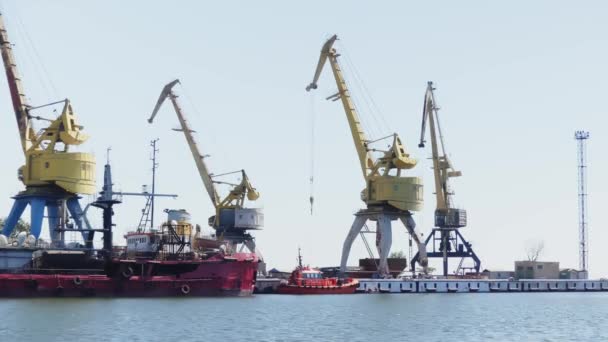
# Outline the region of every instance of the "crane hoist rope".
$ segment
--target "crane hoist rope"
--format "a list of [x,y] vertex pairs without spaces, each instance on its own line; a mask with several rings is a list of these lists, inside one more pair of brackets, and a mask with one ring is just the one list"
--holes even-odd
[[23,152],[25,157],[25,164],[19,171],[20,178],[26,186],[40,186],[55,185],[71,193],[91,194],[95,192],[95,161],[93,155],[88,153],[70,152],[70,147],[84,143],[89,137],[83,133],[83,126],[79,125],[69,100],[67,99],[53,103],[63,103],[63,108],[60,115],[56,118],[51,120],[49,125],[36,133],[32,121],[31,111],[43,106],[33,107],[28,104],[12,50],[12,45],[8,39],[2,16],[0,14],[0,47],[12,100]]
[[[386,276],[390,274],[387,261],[392,241],[392,221],[400,220],[416,242],[421,256],[419,260],[426,274],[427,264],[425,245],[421,241],[421,237],[415,232],[415,224],[411,212],[421,210],[423,201],[422,180],[418,177],[408,177],[401,174],[417,165],[417,161],[408,154],[397,133],[387,136],[392,139],[392,143],[387,150],[375,150],[370,145],[387,137],[374,140],[369,139],[364,129],[338,59],[340,55],[333,46],[337,39],[335,34],[323,44],[312,82],[306,88],[307,92],[317,88],[317,83],[325,64],[329,61],[330,66],[338,89],[337,93],[326,99],[334,101],[341,100],[359,160],[361,170],[366,184],[361,194],[361,198],[368,207],[357,212],[352,226],[348,233],[343,246],[340,267],[342,275],[346,270],[346,264],[353,241],[358,236],[368,220],[376,221],[376,244],[380,260],[378,268],[379,275]],[[381,152],[380,156],[376,158],[375,152]]]
[[31,37],[25,24],[21,19],[21,15],[13,15],[16,19],[16,33],[22,37],[20,41],[24,42],[23,49],[22,49],[30,60],[32,65],[36,70],[32,76],[36,77],[49,98],[60,98],[59,93],[42,58],[37,49],[36,45]]
[[[450,186],[450,178],[461,176],[461,172],[455,170],[447,154],[439,120],[438,107],[434,94],[433,82],[428,82],[424,100],[419,148],[425,147],[425,135],[428,121],[430,135],[436,203],[434,227],[424,244],[432,243],[434,252],[429,255],[429,257],[443,258],[443,275],[448,276],[448,258],[461,258],[457,270],[461,269],[464,258],[471,258],[474,262],[474,269],[479,272],[481,262],[473,250],[471,245],[458,230],[467,225],[467,214],[465,210],[455,208],[452,201],[453,193]],[[415,263],[419,255],[415,255],[411,262]],[[439,241],[438,249],[436,245]]]
[[310,96],[310,106],[309,104],[310,112],[310,146],[310,173],[309,177],[310,189],[309,187],[310,194],[309,198],[310,206],[310,214],[313,215],[314,197],[314,188],[315,166],[315,128],[316,130],[315,123],[316,112],[315,110],[314,97]]
[[[94,232],[85,227],[79,194],[92,194],[96,191],[95,184],[95,157],[89,153],[71,152],[69,148],[85,143],[88,138],[78,121],[71,104],[68,99],[37,107],[29,105],[17,67],[12,45],[9,40],[3,17],[0,13],[0,48],[22,149],[26,164],[19,168],[18,176],[25,186],[25,190],[16,195],[11,211],[1,234],[9,236],[28,205],[30,209],[32,234],[37,239],[41,232],[43,220],[47,218],[52,243],[58,247],[64,244],[64,228],[68,219],[66,207],[84,238],[87,248],[92,248]],[[64,104],[61,113],[54,119],[49,119],[50,124],[36,133],[31,119],[39,118],[31,114],[33,110],[58,103]]]
[[423,114],[419,147],[424,147],[426,142],[425,137],[426,126],[428,120],[431,139],[432,158],[435,184],[435,191],[437,203],[437,210],[443,211],[451,209],[451,198],[452,194],[450,190],[449,178],[458,177],[463,174],[459,171],[455,170],[446,152],[444,142],[443,135],[439,124],[438,107],[436,103],[433,91],[434,90],[432,82],[428,82],[423,109]]
[[[365,82],[344,43],[339,41],[338,40],[338,45],[343,52],[339,55],[344,59],[346,67],[342,71],[347,75],[351,74],[354,81],[353,85],[357,87],[361,98],[367,109],[368,116],[370,117],[375,125],[370,124],[368,120],[366,120],[366,115],[361,116],[362,119],[368,122],[363,125],[369,132],[372,138],[377,136],[386,135],[386,132],[390,132],[390,127],[382,111],[375,101]],[[358,99],[353,97],[353,99],[357,108],[362,108],[360,103],[358,103]],[[347,83],[351,88],[351,84],[348,80],[351,78],[346,78]]]
[[[369,147],[371,141],[362,127],[360,118],[343,75],[338,59],[339,55],[333,47],[334,42],[338,39],[335,35],[324,44],[312,82],[306,88],[307,92],[317,88],[317,83],[326,61],[330,63],[338,89],[337,93],[329,97],[330,100],[341,100],[346,114],[354,144],[359,158],[361,170],[368,187],[362,193],[363,201],[369,205],[380,204],[386,204],[401,210],[412,210],[417,211],[421,209],[422,201],[422,185],[419,177],[401,177],[401,171],[414,168],[417,163],[406,151],[404,146],[396,133],[392,135],[392,145],[383,155],[377,158],[372,154],[373,150]],[[392,176],[388,173],[392,170],[396,170],[396,176]]]

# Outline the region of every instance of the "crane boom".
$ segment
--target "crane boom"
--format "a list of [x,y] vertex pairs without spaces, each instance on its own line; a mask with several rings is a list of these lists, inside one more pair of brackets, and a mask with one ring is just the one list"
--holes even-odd
[[165,86],[160,95],[152,114],[148,120],[149,123],[152,123],[158,111],[166,98],[170,99],[175,110],[183,132],[198,170],[199,174],[209,196],[215,208],[217,208],[220,203],[218,194],[213,182],[211,175],[204,160],[205,157],[201,154],[192,134],[192,131],[184,117],[182,110],[177,100],[177,96],[172,89],[179,82],[178,78]]
[[[362,200],[369,205],[383,205],[387,204],[398,209],[418,211],[422,206],[422,180],[416,177],[402,177],[401,170],[414,168],[418,161],[409,156],[396,133],[388,136],[393,138],[392,147],[376,159],[368,145],[374,142],[368,140],[362,126],[357,112],[338,60],[339,55],[333,45],[338,38],[334,35],[324,43],[312,82],[306,87],[307,91],[317,88],[317,83],[325,63],[329,60],[338,89],[337,93],[327,98],[335,101],[341,99],[359,159],[362,172],[366,182],[366,187],[362,193]],[[388,174],[392,170],[396,170],[396,176]]]
[[430,127],[431,145],[435,187],[436,203],[438,209],[446,209],[447,207],[446,185],[441,178],[443,178],[442,171],[440,164],[440,159],[435,127],[435,117],[436,113],[435,104],[432,88],[432,83],[429,82],[425,96],[421,132],[421,139],[418,147],[424,147],[425,141],[424,139],[427,119]]
[[428,81],[424,102],[420,142],[418,147],[425,147],[425,139],[426,124],[428,120],[430,133],[436,198],[435,225],[441,228],[458,228],[466,226],[466,211],[463,209],[454,209],[452,201],[452,193],[450,187],[450,178],[462,176],[461,172],[454,169],[446,153],[439,123],[438,111],[438,107],[435,100],[433,83]]
[[[426,124],[428,119],[431,141],[432,156],[436,194],[437,210],[448,210],[451,206],[451,194],[449,188],[449,178],[461,176],[461,172],[454,170],[452,165],[446,153],[439,125],[437,112],[438,108],[435,101],[433,83],[428,81],[424,102],[420,142],[418,147],[425,147],[425,139]],[[441,144],[441,153],[439,150],[439,144]]]
[[478,273],[482,263],[472,248],[472,244],[466,240],[459,230],[467,225],[467,210],[455,208],[452,202],[453,193],[450,186],[450,178],[461,176],[461,172],[455,170],[447,154],[442,132],[438,113],[439,109],[434,94],[433,82],[428,82],[424,99],[419,147],[425,147],[425,138],[427,122],[429,126],[436,200],[436,207],[434,215],[434,226],[427,238],[425,244],[431,244],[433,251],[425,256],[419,253],[414,256],[411,261],[412,267],[417,260],[425,258],[441,258],[443,262],[443,275],[448,276],[449,258],[458,258],[460,262],[456,270],[457,275],[465,258],[471,258],[474,263],[473,269]]
[[[402,175],[402,171],[416,166],[417,161],[410,157],[400,139],[396,133],[374,141],[368,140],[363,128],[338,60],[339,55],[333,47],[338,35],[334,35],[322,45],[320,57],[311,83],[306,87],[307,91],[317,88],[317,83],[324,66],[328,60],[330,64],[338,90],[336,94],[326,98],[334,101],[341,100],[347,119],[366,185],[361,194],[361,198],[368,207],[357,212],[355,220],[344,242],[340,267],[342,275],[346,270],[346,264],[353,241],[368,220],[375,221],[377,226],[376,233],[376,244],[379,256],[378,273],[383,276],[389,276],[388,257],[392,241],[392,230],[391,221],[398,219],[402,221],[408,232],[417,243],[420,256],[419,260],[426,273],[427,265],[425,246],[416,232],[412,212],[421,210],[423,202],[422,180],[418,177],[407,177]],[[372,152],[379,151],[368,147],[373,143],[387,138],[393,138],[392,146],[377,158]]]
[[338,87],[338,93],[331,97],[337,100],[338,96],[342,101],[343,106],[346,113],[352,136],[357,152],[364,177],[367,179],[368,175],[368,170],[372,169],[374,164],[374,160],[367,146],[368,140],[362,126],[358,114],[351,97],[348,88],[337,59],[338,55],[333,47],[334,42],[338,39],[337,35],[333,35],[322,47],[320,56],[312,82],[306,88],[307,91],[317,88],[317,83],[326,61],[329,59],[335,80]]
[[2,14],[0,12],[0,48],[5,68],[6,75],[10,92],[21,141],[22,147],[24,154],[30,147],[35,137],[35,133],[33,129],[30,125],[30,121],[28,115],[28,105],[16,64],[11,45],[8,39],[7,31],[4,22]]

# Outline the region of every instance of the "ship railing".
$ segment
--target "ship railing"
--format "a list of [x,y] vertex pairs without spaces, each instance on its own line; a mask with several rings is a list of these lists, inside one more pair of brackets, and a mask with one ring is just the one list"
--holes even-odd
[[113,246],[112,251],[112,257],[120,257],[126,254],[127,248],[127,246]]

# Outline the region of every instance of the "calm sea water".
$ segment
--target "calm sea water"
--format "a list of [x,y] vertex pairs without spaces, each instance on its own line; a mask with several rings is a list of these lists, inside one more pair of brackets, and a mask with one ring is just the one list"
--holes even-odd
[[393,294],[314,296],[259,295],[251,298],[85,299],[70,299],[0,300],[0,341],[248,341],[447,341],[608,341],[608,293],[530,293],[510,294]]

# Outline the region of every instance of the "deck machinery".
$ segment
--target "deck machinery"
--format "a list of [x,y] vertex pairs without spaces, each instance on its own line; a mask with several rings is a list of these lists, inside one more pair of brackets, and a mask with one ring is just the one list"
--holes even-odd
[[[176,130],[183,132],[207,193],[215,209],[215,214],[209,218],[209,225],[216,230],[217,237],[225,241],[228,248],[231,252],[236,250],[238,245],[245,246],[253,253],[258,254],[263,272],[263,259],[256,246],[254,238],[248,231],[263,228],[263,214],[262,209],[244,208],[245,200],[254,201],[259,198],[259,193],[251,184],[247,175],[244,170],[215,175],[210,173],[205,161],[205,157],[200,151],[193,137],[193,131],[188,124],[178,101],[178,97],[173,88],[180,80],[174,80],[164,87],[151,116],[148,120],[151,124],[164,101],[168,98],[171,102],[177,115],[181,128]],[[218,180],[219,177],[234,173],[241,175],[241,181],[237,185]],[[225,184],[230,185],[231,189],[225,198],[221,199],[216,188],[216,184]]]
[[[58,247],[64,246],[64,231],[75,231],[68,222],[68,211],[72,217],[86,244],[92,247],[93,230],[87,230],[84,225],[82,208],[79,202],[79,194],[93,194],[95,190],[95,160],[93,154],[70,151],[71,147],[81,145],[89,138],[83,131],[83,127],[79,125],[71,104],[67,99],[35,107],[28,104],[17,68],[12,49],[3,20],[0,14],[0,47],[17,124],[26,164],[18,169],[18,177],[25,186],[25,190],[14,196],[14,203],[1,233],[6,236],[10,235],[25,209],[29,204],[31,213],[31,233],[37,240],[40,236],[46,207],[52,245]],[[46,119],[31,115],[36,109],[63,104],[61,113],[56,119]],[[49,121],[49,125],[36,133],[33,126],[33,118]]]
[[[459,258],[461,262],[457,268],[456,273],[462,268],[462,261],[466,258],[473,258],[475,272],[479,274],[480,260],[474,252],[471,245],[459,232],[459,228],[465,227],[467,223],[466,210],[454,208],[452,196],[453,192],[450,187],[449,179],[463,175],[460,171],[456,171],[446,153],[444,142],[438,115],[438,107],[435,101],[433,83],[429,81],[425,95],[419,147],[425,147],[425,137],[426,127],[428,122],[430,132],[436,201],[436,206],[434,223],[435,227],[427,237],[425,245],[432,241],[432,251],[427,252],[427,258],[443,258],[443,275],[448,276],[448,258]],[[412,268],[419,259],[421,255],[417,254],[411,260]]]
[[322,47],[320,56],[312,82],[306,88],[307,92],[317,88],[317,83],[324,66],[328,59],[338,88],[338,93],[327,98],[334,101],[341,100],[344,108],[360,163],[366,186],[361,193],[361,198],[367,207],[357,212],[354,221],[343,245],[340,267],[341,274],[346,273],[346,265],[352,244],[368,220],[376,222],[376,242],[379,258],[378,273],[382,276],[389,276],[389,270],[387,260],[392,242],[392,221],[400,220],[417,244],[420,256],[417,260],[424,268],[426,273],[427,261],[425,247],[415,229],[415,222],[412,216],[412,212],[421,210],[423,202],[422,180],[418,177],[406,177],[402,175],[403,171],[414,168],[418,164],[416,160],[410,157],[397,134],[392,134],[387,138],[392,138],[392,146],[379,157],[374,156],[373,152],[377,151],[370,146],[373,142],[368,139],[362,127],[338,60],[339,55],[333,45],[338,38],[334,34]]

